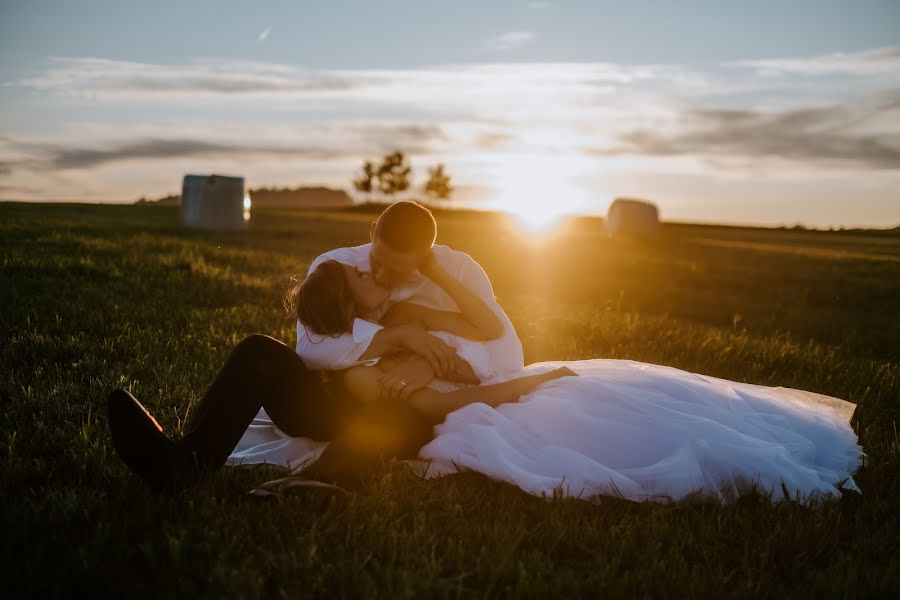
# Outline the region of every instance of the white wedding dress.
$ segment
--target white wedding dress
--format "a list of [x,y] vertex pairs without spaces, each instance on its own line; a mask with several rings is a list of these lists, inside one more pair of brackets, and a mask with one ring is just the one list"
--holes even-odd
[[[754,487],[777,500],[785,494],[800,502],[840,495],[839,487],[859,492],[852,475],[865,456],[849,423],[856,405],[839,399],[794,389],[739,383],[667,367],[625,360],[592,360],[536,363],[525,368],[527,374],[566,365],[578,374],[543,384],[516,402],[492,408],[484,404],[470,404],[448,415],[446,421],[435,428],[435,438],[420,451],[428,478],[467,468],[515,485],[534,495],[589,497],[613,495],[635,500],[678,500],[692,494],[728,501]],[[328,444],[291,437],[277,430],[262,410],[230,457],[230,464],[269,462],[297,470]],[[487,363],[488,356],[479,345],[442,333],[441,337],[453,344],[487,384],[498,380]],[[443,391],[457,387],[439,380],[430,387]]]

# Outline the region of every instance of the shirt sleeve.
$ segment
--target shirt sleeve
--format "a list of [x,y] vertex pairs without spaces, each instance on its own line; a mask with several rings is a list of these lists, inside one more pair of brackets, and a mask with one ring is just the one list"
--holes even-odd
[[499,307],[496,302],[492,286],[488,276],[481,266],[466,254],[466,260],[462,261],[459,271],[458,277],[461,283],[468,289],[472,291],[488,303],[496,311]]
[[500,318],[504,326],[503,334],[499,338],[483,343],[490,356],[490,362],[495,375],[501,377],[508,374],[520,372],[524,367],[524,358],[522,346],[514,327],[503,309],[496,300],[491,283],[486,273],[481,266],[466,254],[466,260],[462,261],[458,273],[458,277],[462,284],[482,298],[496,315]]
[[357,318],[354,322],[352,332],[333,337],[309,332],[301,322],[297,321],[297,340],[296,351],[307,367],[314,370],[341,370],[360,365],[370,366],[379,363],[380,357],[367,360],[359,360],[360,356],[365,352],[375,335],[383,328],[379,325]]

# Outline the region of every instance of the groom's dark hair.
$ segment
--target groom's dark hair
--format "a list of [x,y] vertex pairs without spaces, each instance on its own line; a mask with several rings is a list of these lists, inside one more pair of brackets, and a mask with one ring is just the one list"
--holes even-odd
[[399,201],[388,206],[381,214],[375,224],[375,235],[393,250],[405,253],[430,248],[436,239],[436,222],[431,212],[425,207],[413,201]]

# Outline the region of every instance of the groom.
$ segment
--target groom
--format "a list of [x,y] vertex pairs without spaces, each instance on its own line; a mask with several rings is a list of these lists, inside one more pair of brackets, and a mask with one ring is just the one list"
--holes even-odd
[[[418,265],[432,250],[440,267],[480,297],[502,321],[505,330],[499,338],[485,343],[497,374],[520,371],[523,366],[522,348],[513,326],[494,296],[491,284],[484,270],[467,254],[434,243],[436,236],[436,222],[428,209],[414,202],[402,201],[390,205],[370,227],[370,244],[332,250],[321,255],[312,262],[308,274],[312,273],[323,261],[334,260],[371,273],[375,282],[391,291],[389,298],[383,307],[384,312],[394,304],[403,300],[438,310],[458,312],[458,307],[442,288],[418,272]],[[375,365],[381,356],[403,349],[389,343],[389,331],[379,325],[357,318],[354,322],[352,332],[336,337],[322,336],[311,333],[298,319],[296,352],[310,369],[332,371],[342,370],[358,365]],[[432,346],[424,343],[413,349],[412,355],[393,369],[392,377],[382,378],[393,383],[395,387],[384,391],[397,393],[404,398],[426,385],[435,377],[448,378],[455,373],[453,358],[436,351],[435,346],[448,346],[431,335]]]
[[[377,461],[385,457],[413,457],[432,436],[433,423],[402,401],[435,378],[455,379],[462,370],[456,353],[438,338],[409,328],[387,328],[356,318],[352,332],[335,338],[312,335],[298,320],[296,353],[275,339],[256,334],[247,337],[234,348],[196,408],[182,440],[172,441],[144,407],[126,390],[115,390],[108,399],[110,429],[117,453],[132,470],[155,488],[184,487],[224,463],[261,407],[265,409],[277,426],[290,435],[332,441],[319,459],[303,471],[304,477],[351,486],[364,478]],[[335,260],[372,273],[376,282],[390,290],[388,304],[407,301],[442,310],[459,310],[444,291],[417,271],[418,264],[432,250],[440,266],[480,296],[505,324],[503,336],[485,344],[497,375],[519,371],[523,365],[522,348],[512,325],[494,297],[490,282],[482,268],[467,254],[434,244],[437,226],[429,210],[414,202],[398,202],[388,207],[370,227],[371,244],[329,251],[313,261],[309,273],[325,260]],[[396,401],[364,406],[356,405],[340,388],[326,382],[323,372],[343,370],[358,364],[376,364],[384,355],[406,352],[382,379],[385,393]]]

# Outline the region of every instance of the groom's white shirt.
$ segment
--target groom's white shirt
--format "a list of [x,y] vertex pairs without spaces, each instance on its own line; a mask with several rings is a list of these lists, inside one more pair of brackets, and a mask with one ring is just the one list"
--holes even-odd
[[[446,246],[434,245],[433,250],[440,266],[485,301],[503,322],[504,331],[501,337],[483,344],[489,353],[494,377],[501,377],[520,371],[524,368],[522,347],[512,323],[496,300],[487,274],[468,254],[453,250]],[[309,368],[317,370],[340,370],[361,364],[374,365],[379,359],[360,361],[359,357],[365,352],[375,335],[382,327],[378,324],[357,318],[354,322],[352,332],[336,337],[323,336],[307,331],[302,322],[297,322],[297,353]],[[438,310],[459,311],[458,307],[445,291],[429,279],[415,272],[405,284],[392,290],[386,307],[396,302],[407,301]],[[369,254],[371,243],[360,246],[334,249],[321,255],[311,263],[308,274],[313,272],[324,261],[333,260],[356,267],[362,271],[370,272]]]

